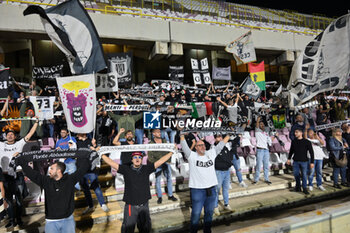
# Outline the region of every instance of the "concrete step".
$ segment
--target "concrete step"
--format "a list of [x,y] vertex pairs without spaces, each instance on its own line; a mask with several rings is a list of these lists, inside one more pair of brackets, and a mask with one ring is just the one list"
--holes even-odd
[[[294,184],[294,177],[290,174],[285,174],[281,169],[278,174],[282,175],[276,175],[270,174],[271,181],[275,178],[273,177],[283,176],[284,181],[282,182],[279,180],[271,186],[265,186],[259,187],[257,184],[253,189],[247,188],[249,189],[242,188],[238,186],[238,182],[235,176],[232,176],[232,187],[236,191],[228,193],[230,198],[234,198],[242,196],[250,195],[263,192],[267,192],[272,190],[281,189],[287,188]],[[107,203],[110,203],[114,201],[121,201],[123,197],[123,191],[118,191],[112,186],[107,187],[101,187],[104,196]],[[36,203],[30,203],[26,209],[26,214],[39,213],[44,213],[44,199],[42,202]],[[82,191],[77,191],[75,199],[76,208],[81,208],[86,206],[85,196]],[[188,180],[186,180],[181,183],[177,185],[173,185],[174,193],[182,191],[188,191]],[[331,177],[332,171],[329,167],[323,170],[323,181],[331,181]],[[243,178],[247,185],[250,186],[253,175],[248,173],[243,175]],[[95,205],[99,205],[95,194],[93,190],[91,190],[92,197]],[[156,194],[154,182],[151,186],[151,194],[154,195]],[[166,192],[164,183],[162,187],[163,194],[167,193]],[[260,174],[260,178],[261,180],[264,174]],[[109,176],[109,174],[106,176],[105,177]]]
[[[332,183],[327,181],[323,183],[327,190],[324,192],[315,189],[311,195],[306,196],[301,193],[291,192],[288,187],[292,186],[294,181],[292,175],[288,174],[271,176],[272,185],[268,185],[260,181],[257,185],[251,185],[247,188],[243,188],[234,182],[229,194],[231,207],[236,211],[234,213],[222,211],[221,215],[214,218],[215,223],[232,218],[239,218],[247,214],[268,208],[280,208],[295,205],[304,201],[315,201],[321,198],[328,198],[333,195],[339,195],[345,192],[349,192],[349,188],[344,188],[341,190],[336,190],[332,187]],[[154,195],[150,201],[150,210],[152,218],[153,227],[156,232],[169,232],[176,230],[183,231],[188,225],[190,217],[190,201],[189,192],[179,192],[174,195],[178,198],[177,202],[168,201],[165,195],[163,201],[160,205],[156,203],[157,198]],[[89,232],[100,232],[91,229],[99,229],[100,226],[115,232],[119,232],[123,214],[124,202],[120,201],[111,201],[107,204],[111,212],[105,213],[98,205],[93,213],[86,215],[81,214],[85,207],[80,208],[76,208],[74,214],[77,225],[77,232],[83,232],[89,228]],[[44,211],[33,211],[24,218],[25,226],[23,232],[42,232],[45,221]],[[44,208],[43,204],[29,208]],[[18,227],[12,230],[19,230]],[[221,195],[219,200],[222,200]]]

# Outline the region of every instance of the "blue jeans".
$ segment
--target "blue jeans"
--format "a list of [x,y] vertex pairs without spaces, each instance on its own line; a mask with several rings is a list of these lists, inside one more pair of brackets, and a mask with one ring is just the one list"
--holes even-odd
[[265,149],[257,149],[256,159],[256,163],[254,181],[256,182],[260,181],[259,180],[261,166],[263,166],[264,178],[265,181],[269,181],[269,150]]
[[83,193],[84,191],[85,198],[89,207],[93,207],[93,200],[91,194],[90,189],[93,189],[95,193],[99,203],[101,206],[106,203],[105,202],[98,180],[98,178],[96,174],[91,172],[92,173],[86,173],[81,181],[81,186],[83,189]]
[[[161,137],[165,139],[168,142],[173,143],[175,142],[176,130],[172,130],[171,128],[167,128],[161,131]],[[170,137],[169,139],[169,134],[167,133],[170,133]]]
[[200,218],[201,211],[204,206],[204,230],[203,228],[204,233],[208,233],[211,232],[212,217],[213,215],[215,204],[217,194],[216,190],[216,186],[206,189],[199,189],[191,188],[190,190],[192,206],[191,219],[191,233],[194,233],[198,231],[198,226]]
[[314,163],[314,168],[310,169],[310,167],[309,165],[307,169],[308,171],[308,184],[309,186],[313,186],[313,178],[316,170],[316,179],[317,187],[318,187],[322,185],[322,168],[323,160],[316,160],[315,158]]
[[346,166],[342,168],[334,165],[333,170],[333,180],[334,184],[338,184],[339,177],[339,173],[341,177],[341,183],[345,183],[347,182],[346,177],[346,168],[347,168]]
[[232,163],[235,169],[237,178],[238,178],[239,183],[241,183],[243,180],[241,171],[240,166],[240,162],[239,158],[237,159],[235,154],[234,153]]
[[[296,187],[299,188],[301,187],[300,182],[300,177],[302,180],[302,186],[305,191],[307,187],[307,171],[309,163],[310,162],[293,161],[293,171],[296,182]],[[301,178],[300,176],[301,173]]]
[[136,140],[137,144],[143,144],[144,129],[140,129],[136,128],[135,133]]
[[[63,172],[66,173],[71,174],[75,172],[77,169],[76,165],[76,161],[74,158],[74,160],[67,162],[66,161],[64,162],[66,166],[66,170]],[[75,186],[76,189],[79,190],[81,189],[79,183],[77,182]]]
[[220,190],[222,187],[222,193],[224,201],[224,204],[227,205],[229,204],[229,197],[228,192],[229,194],[230,178],[230,171],[228,170],[226,171],[216,170],[216,172],[218,183],[217,188],[216,203],[215,207],[218,207],[218,196]]
[[61,220],[55,221],[46,221],[45,229],[45,233],[75,233],[75,221],[73,215],[72,215],[69,217]]
[[173,196],[172,183],[172,177],[170,164],[166,163],[165,163],[158,167],[155,172],[156,180],[156,188],[157,196],[158,198],[162,197],[161,182],[161,175],[163,171],[163,173],[167,180],[167,185],[168,195],[169,197]]

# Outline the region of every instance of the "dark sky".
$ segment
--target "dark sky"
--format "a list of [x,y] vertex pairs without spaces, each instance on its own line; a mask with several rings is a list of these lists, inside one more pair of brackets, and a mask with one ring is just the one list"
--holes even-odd
[[236,3],[249,5],[265,7],[275,9],[289,9],[294,10],[301,13],[311,14],[315,13],[318,14],[322,14],[327,16],[336,18],[345,14],[347,14],[350,9],[350,5],[349,0],[342,1],[338,0],[334,1],[327,0],[323,0],[315,1],[305,0],[300,3],[300,1],[292,0],[282,0],[278,1],[266,0],[227,0],[227,2],[231,2]]

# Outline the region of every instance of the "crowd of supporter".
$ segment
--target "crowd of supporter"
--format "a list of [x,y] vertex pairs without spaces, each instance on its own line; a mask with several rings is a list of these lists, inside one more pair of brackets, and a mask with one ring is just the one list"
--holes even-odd
[[[348,120],[350,109],[348,94],[337,92],[320,94],[313,99],[319,102],[296,111],[289,108],[288,100],[283,93],[275,94],[277,86],[270,87],[257,99],[252,98],[235,85],[215,86],[191,88],[187,86],[164,82],[155,82],[121,89],[115,93],[98,94],[96,130],[88,134],[75,134],[68,131],[58,91],[55,87],[40,87],[33,81],[27,88],[14,81],[8,100],[3,102],[1,127],[2,131],[0,147],[1,160],[0,187],[6,211],[9,221],[6,227],[11,227],[23,224],[21,217],[23,213],[23,199],[28,195],[23,172],[18,168],[15,175],[8,172],[9,162],[14,153],[24,150],[40,150],[49,139],[55,141],[54,149],[97,148],[101,146],[142,144],[147,143],[173,143],[182,148],[184,161],[190,162],[193,151],[204,154],[212,148],[216,148],[213,156],[217,179],[211,183],[209,187],[215,186],[213,190],[206,188],[207,196],[212,192],[218,191],[222,188],[225,210],[231,210],[228,199],[228,191],[231,180],[230,167],[234,166],[240,187],[249,187],[242,177],[239,162],[242,155],[248,165],[255,168],[255,175],[251,185],[259,183],[261,167],[263,167],[265,184],[272,185],[269,176],[271,152],[283,152],[287,155],[284,161],[287,167],[293,163],[293,171],[296,181],[295,191],[302,191],[306,194],[313,190],[313,178],[315,174],[317,187],[324,192],[322,181],[322,169],[327,163],[333,167],[334,187],[341,189],[340,185],[347,186],[350,174],[346,159],[349,155],[350,129],[347,122],[341,124],[337,127],[326,127],[319,130],[318,126]],[[143,113],[139,111],[106,111],[105,104],[138,105],[150,105],[150,111],[159,111],[166,122],[176,119],[185,119],[191,117],[198,119],[218,118],[222,123],[220,129],[213,129],[213,132],[189,132],[172,124],[155,130],[144,129]],[[90,189],[94,190],[101,208],[105,211],[109,211],[98,181],[98,168],[85,173],[75,185],[76,189],[84,192],[88,207],[82,214],[91,213],[94,209]],[[29,100],[29,96],[55,96],[54,110],[55,118],[42,121],[36,120],[9,121],[5,119],[20,117],[35,117],[34,108]],[[157,203],[162,204],[162,194],[160,178],[163,173],[166,178],[168,200],[177,201],[177,197],[173,196],[171,170],[168,160],[155,168]],[[203,205],[192,199],[193,209],[191,223],[195,233],[198,224],[200,211]],[[42,175],[48,174],[48,169],[53,161],[32,164],[33,168]],[[77,168],[75,159],[66,159],[61,161],[65,166],[65,172],[72,175]],[[148,163],[156,163],[167,153],[157,152],[148,152]],[[120,160],[120,164],[130,164],[134,156],[133,152],[122,152]],[[200,176],[191,179],[190,173],[190,188],[197,189],[200,183],[211,182],[198,180]],[[207,208],[220,215],[217,196],[213,205]],[[205,218],[210,226],[212,212],[205,212]],[[13,116],[14,108],[18,110],[18,116]],[[202,195],[199,191],[192,197],[198,197]],[[341,183],[337,182],[341,174]],[[221,129],[233,131],[228,133]],[[282,133],[287,129],[288,135]],[[253,134],[255,142],[250,139]],[[278,151],[277,146],[284,149]],[[30,147],[25,145],[30,141]]]

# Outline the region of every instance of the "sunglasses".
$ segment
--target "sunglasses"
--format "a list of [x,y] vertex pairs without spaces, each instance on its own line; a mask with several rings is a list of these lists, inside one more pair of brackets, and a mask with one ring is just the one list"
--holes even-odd
[[133,156],[133,159],[142,159],[142,156]]
[[199,147],[202,146],[204,147],[206,145],[202,144],[197,144],[199,145],[195,145]]

